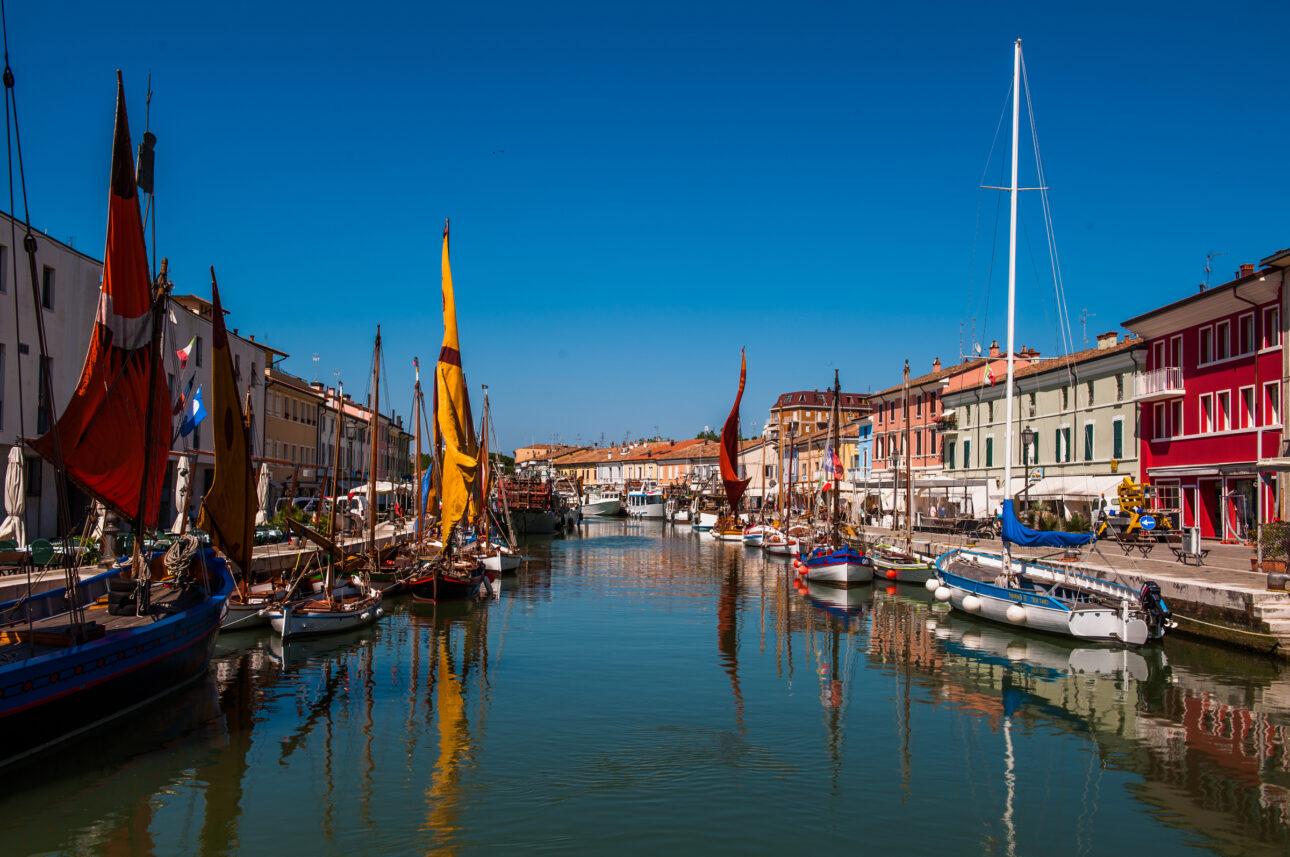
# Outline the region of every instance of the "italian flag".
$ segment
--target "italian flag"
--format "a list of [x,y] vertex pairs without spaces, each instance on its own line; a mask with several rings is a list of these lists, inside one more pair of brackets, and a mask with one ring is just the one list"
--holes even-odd
[[989,385],[993,385],[995,379],[992,369],[992,364],[987,363],[984,373],[984,380]]
[[177,349],[176,353],[180,362],[180,369],[184,368],[195,346],[196,340],[195,334],[188,344],[181,349]]

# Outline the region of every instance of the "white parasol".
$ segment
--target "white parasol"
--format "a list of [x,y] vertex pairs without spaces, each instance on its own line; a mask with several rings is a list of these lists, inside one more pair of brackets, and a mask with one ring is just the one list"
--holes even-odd
[[261,463],[257,487],[257,497],[258,509],[255,520],[255,525],[266,525],[268,521],[267,507],[269,487],[269,472],[266,463]]
[[178,534],[186,531],[186,520],[188,513],[188,504],[193,465],[192,456],[180,456],[176,464],[175,498],[176,517],[172,526],[172,532]]
[[0,540],[9,539],[16,541],[19,547],[26,547],[25,511],[26,483],[26,470],[24,457],[21,448],[15,444],[10,450],[4,484],[4,497],[7,516],[0,525]]

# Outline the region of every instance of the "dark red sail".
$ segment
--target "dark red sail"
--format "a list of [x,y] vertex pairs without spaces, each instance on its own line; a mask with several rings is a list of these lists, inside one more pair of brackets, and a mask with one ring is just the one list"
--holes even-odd
[[[158,514],[170,438],[171,410],[164,371],[153,363],[159,359],[154,334],[153,294],[136,188],[123,85],[119,72],[102,290],[80,381],[56,426],[67,477],[125,518],[154,523]],[[57,462],[52,430],[30,444],[43,458]],[[152,430],[144,432],[150,414],[153,422]]]
[[741,349],[741,367],[738,391],[730,413],[722,429],[720,444],[720,472],[731,511],[736,511],[750,480],[740,478],[738,469],[739,437],[739,410],[745,384],[746,372],[746,356]]

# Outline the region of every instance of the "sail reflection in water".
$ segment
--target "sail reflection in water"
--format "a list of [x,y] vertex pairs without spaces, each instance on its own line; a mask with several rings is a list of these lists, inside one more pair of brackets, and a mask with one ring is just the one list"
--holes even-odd
[[948,612],[919,587],[865,585],[847,590],[792,583],[790,569],[757,551],[672,531],[659,521],[598,521],[574,537],[525,545],[532,561],[496,603],[441,605],[424,614],[394,603],[388,621],[351,635],[284,644],[274,635],[227,637],[206,680],[122,729],[94,733],[45,763],[14,768],[0,787],[0,852],[187,854],[455,853],[529,845],[548,850],[788,851],[865,846],[874,851],[1066,855],[1198,849],[1228,855],[1288,853],[1290,670],[1179,638],[1131,652],[1041,636]]

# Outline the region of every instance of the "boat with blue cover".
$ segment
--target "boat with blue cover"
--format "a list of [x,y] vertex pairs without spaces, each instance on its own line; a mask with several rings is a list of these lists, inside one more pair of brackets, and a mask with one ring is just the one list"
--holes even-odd
[[1138,646],[1161,639],[1174,624],[1157,584],[1147,580],[1138,589],[1057,563],[1013,556],[1013,546],[1057,549],[1065,553],[1096,540],[1093,532],[1042,531],[1028,527],[1017,517],[1012,488],[1015,375],[1014,335],[1015,331],[1016,243],[1018,179],[1017,159],[1022,79],[1021,42],[1017,40],[1014,51],[1011,204],[1005,406],[1003,502],[1001,512],[1002,555],[964,548],[947,551],[935,561],[936,575],[925,584],[938,601],[990,621],[1087,640]]

